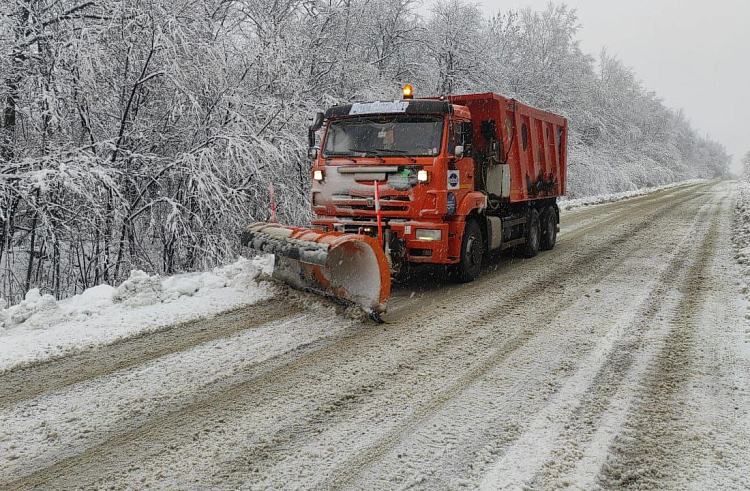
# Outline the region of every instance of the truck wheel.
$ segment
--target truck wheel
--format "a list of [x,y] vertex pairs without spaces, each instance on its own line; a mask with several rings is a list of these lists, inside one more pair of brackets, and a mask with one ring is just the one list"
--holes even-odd
[[557,215],[553,207],[548,207],[544,209],[541,218],[541,231],[540,250],[549,250],[553,249],[556,243],[557,229]]
[[465,227],[462,241],[460,261],[455,267],[454,273],[457,279],[462,282],[469,282],[474,280],[480,272],[485,249],[481,229],[475,220],[468,220]]
[[537,255],[540,245],[540,235],[541,235],[539,214],[536,209],[532,209],[529,214],[527,221],[525,234],[526,242],[523,248],[523,255],[528,258],[531,258]]

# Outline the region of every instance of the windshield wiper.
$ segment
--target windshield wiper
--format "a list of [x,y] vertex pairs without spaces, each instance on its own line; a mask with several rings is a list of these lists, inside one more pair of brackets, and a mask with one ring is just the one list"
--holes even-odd
[[327,153],[325,157],[327,158],[325,159],[336,158],[345,158],[356,164],[356,161],[354,157],[351,153]]
[[350,152],[356,152],[365,154],[365,156],[370,156],[377,157],[381,163],[384,163],[385,161],[380,155],[376,153],[369,150],[358,149],[350,148]]
[[376,149],[376,151],[381,152],[388,152],[393,153],[404,156],[405,157],[409,159],[412,163],[416,163],[417,161],[416,159],[409,155],[407,155],[406,151],[402,150],[394,149]]

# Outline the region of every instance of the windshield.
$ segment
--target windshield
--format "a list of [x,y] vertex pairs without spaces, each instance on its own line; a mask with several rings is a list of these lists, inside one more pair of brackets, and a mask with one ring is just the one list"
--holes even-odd
[[333,120],[329,125],[324,148],[324,156],[381,155],[435,156],[439,154],[443,129],[443,119],[439,116],[428,116],[398,115],[396,116],[373,116]]

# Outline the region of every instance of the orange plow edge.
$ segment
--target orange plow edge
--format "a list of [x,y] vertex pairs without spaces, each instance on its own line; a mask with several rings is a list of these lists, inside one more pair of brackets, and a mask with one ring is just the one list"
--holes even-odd
[[366,235],[325,232],[313,229],[289,227],[263,222],[249,225],[242,234],[242,245],[259,252],[271,253],[275,256],[273,277],[296,289],[313,292],[360,306],[376,318],[386,310],[386,305],[391,292],[390,268],[385,254],[375,238]]

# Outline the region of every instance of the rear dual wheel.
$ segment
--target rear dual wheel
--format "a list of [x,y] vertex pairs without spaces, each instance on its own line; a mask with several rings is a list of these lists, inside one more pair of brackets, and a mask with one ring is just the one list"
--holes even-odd
[[531,209],[527,218],[525,237],[526,241],[522,250],[525,257],[530,258],[536,256],[540,250],[551,250],[556,245],[557,229],[557,214],[553,206],[542,208],[541,214],[535,209]]
[[538,254],[540,247],[541,229],[539,213],[536,209],[531,209],[527,217],[525,236],[525,243],[522,250],[524,257],[531,258]]
[[551,206],[544,209],[541,216],[541,231],[540,250],[549,250],[553,249],[556,243],[557,229],[558,222],[557,215],[555,208]]

